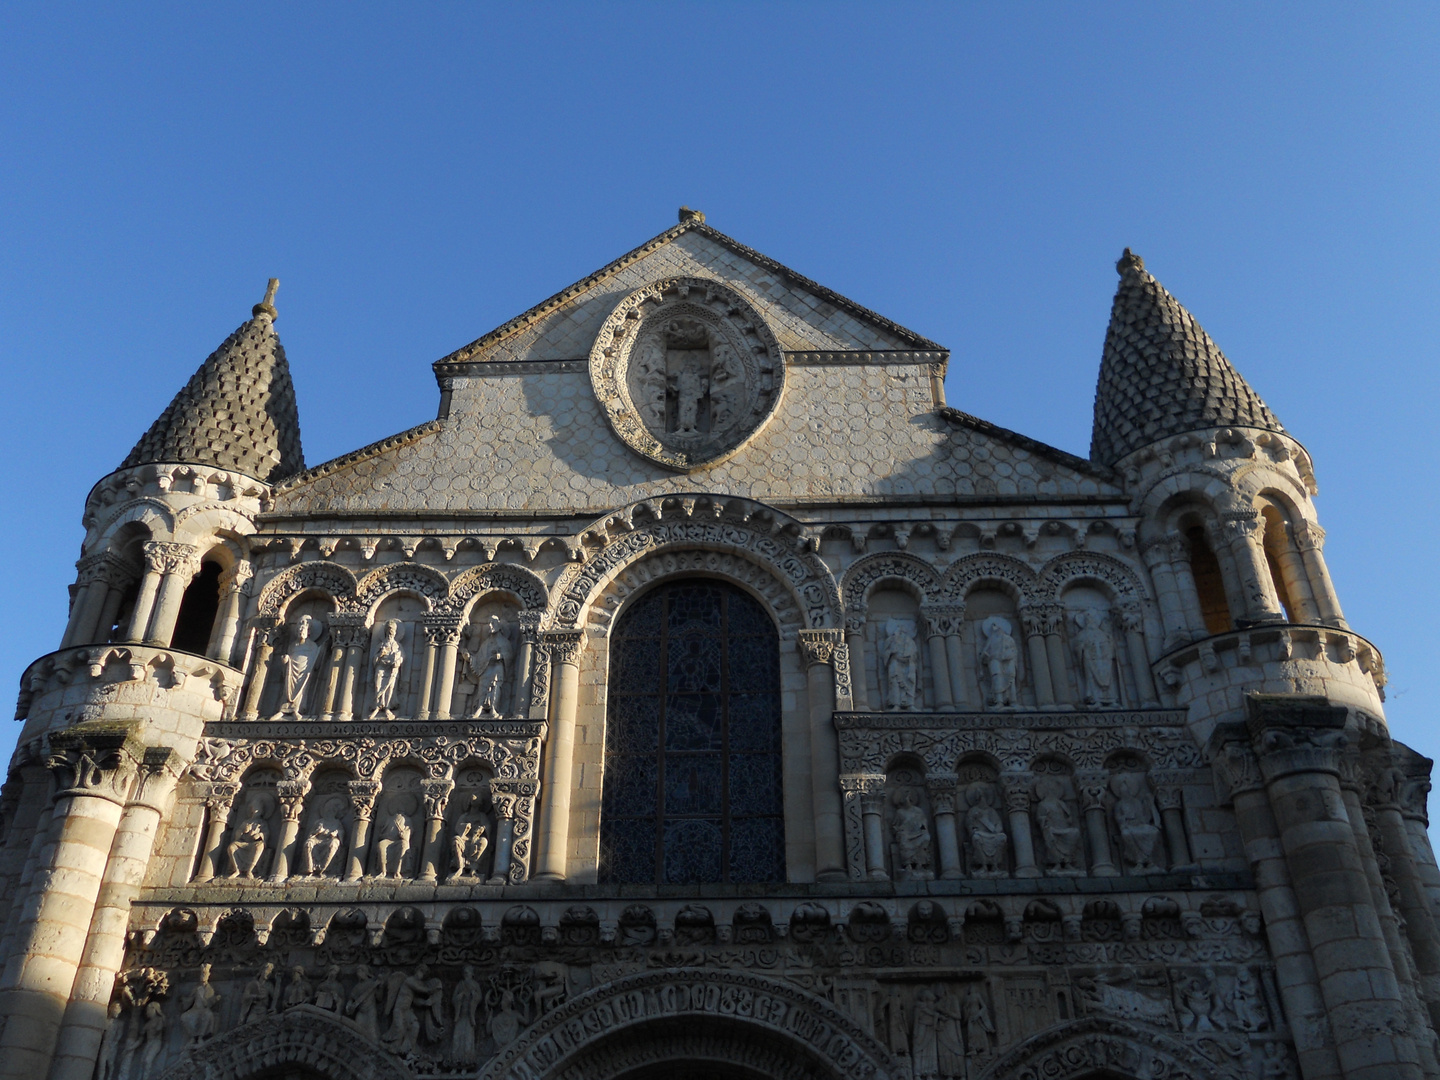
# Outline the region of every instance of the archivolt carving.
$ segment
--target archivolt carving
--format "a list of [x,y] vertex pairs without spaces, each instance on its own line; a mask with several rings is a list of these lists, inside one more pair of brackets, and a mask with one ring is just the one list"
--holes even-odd
[[848,614],[861,616],[867,608],[869,591],[880,582],[889,579],[907,583],[920,593],[920,600],[924,605],[939,601],[943,587],[942,578],[928,563],[914,556],[902,553],[888,552],[866,556],[855,563],[845,572],[841,587]]
[[663,1066],[668,1063],[707,1063],[718,1067],[717,1072],[727,1074],[734,1068],[743,1074],[786,1080],[831,1080],[831,1074],[812,1060],[797,1054],[793,1043],[774,1038],[768,1041],[759,1040],[742,1025],[730,1023],[713,1032],[689,1031],[685,1032],[661,1031],[650,1037],[634,1032],[611,1038],[602,1045],[589,1049],[551,1074],[546,1080],[612,1080],[648,1066]]
[[1152,1029],[1143,1029],[1115,1020],[1092,1017],[1036,1034],[999,1057],[981,1076],[980,1080],[1066,1080],[1102,1074],[1159,1080],[1188,1080],[1195,1077],[1236,1080],[1242,1075],[1232,1061],[1208,1057],[1189,1045]]
[[172,509],[156,499],[145,497],[131,500],[109,510],[104,519],[103,532],[109,534],[125,524],[138,523],[145,525],[155,538],[165,538],[174,532],[175,524]]
[[177,539],[194,540],[226,531],[239,535],[250,535],[256,531],[253,519],[233,507],[212,501],[208,501],[183,507],[174,514],[174,532]]
[[499,564],[488,564],[465,571],[450,585],[450,595],[444,606],[459,613],[472,598],[493,590],[509,592],[518,598],[522,608],[533,611],[541,611],[547,607],[547,592],[544,582],[533,573],[518,566]]
[[[677,556],[676,570],[682,569],[677,558],[684,551],[724,553],[738,557],[731,570],[745,570],[739,563],[758,564],[760,571],[781,581],[800,610],[804,625],[813,629],[840,626],[840,597],[835,581],[819,558],[810,552],[799,552],[773,536],[762,534],[735,523],[678,522],[656,522],[615,539],[581,567],[572,568],[560,582],[555,627],[577,627],[602,591],[627,569],[656,556]],[[708,560],[700,559],[685,569],[706,570]]]
[[1016,558],[995,553],[981,553],[960,559],[946,571],[944,582],[944,597],[948,600],[963,600],[967,592],[978,582],[985,580],[996,581],[1009,586],[1018,594],[1016,598],[1021,604],[1032,600],[1037,580],[1036,572],[1026,563]]
[[303,1005],[220,1034],[193,1051],[164,1074],[164,1080],[242,1080],[281,1066],[307,1066],[332,1080],[412,1080],[412,1073],[386,1050],[364,1042],[364,1052],[356,1052],[363,1039],[357,1027],[313,1006]]
[[430,601],[431,608],[443,602],[449,593],[449,584],[444,576],[432,568],[413,563],[397,563],[378,568],[361,578],[356,587],[356,604],[368,613],[384,595],[395,591],[406,590],[419,594]]
[[269,581],[261,592],[258,605],[258,613],[263,616],[276,616],[290,597],[307,589],[314,588],[326,591],[344,607],[353,605],[356,586],[354,577],[346,568],[334,563],[321,561],[302,564],[286,568]]
[[1081,551],[1074,551],[1057,556],[1042,567],[1035,590],[1038,599],[1052,601],[1058,598],[1065,585],[1076,579],[1087,578],[1101,581],[1113,591],[1116,599],[1144,596],[1144,590],[1135,569],[1122,561],[1106,554]]
[[832,1005],[795,987],[743,972],[716,970],[670,969],[629,976],[576,997],[553,1011],[498,1055],[480,1073],[481,1080],[551,1080],[570,1075],[571,1066],[587,1053],[621,1035],[620,1043],[645,1044],[644,1026],[663,1020],[695,1022],[718,1019],[754,1029],[764,1042],[780,1037],[793,1047],[796,1055],[818,1059],[833,1076],[856,1080],[885,1080],[896,1072],[884,1048]]

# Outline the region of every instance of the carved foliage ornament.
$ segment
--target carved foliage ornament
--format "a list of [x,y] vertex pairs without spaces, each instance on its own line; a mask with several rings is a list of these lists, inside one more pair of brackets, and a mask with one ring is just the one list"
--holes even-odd
[[688,472],[721,461],[741,447],[775,412],[782,394],[785,368],[783,352],[764,319],[740,292],[711,279],[682,277],[651,283],[623,298],[602,325],[592,348],[589,361],[592,386],[614,432],[636,452],[669,468]]

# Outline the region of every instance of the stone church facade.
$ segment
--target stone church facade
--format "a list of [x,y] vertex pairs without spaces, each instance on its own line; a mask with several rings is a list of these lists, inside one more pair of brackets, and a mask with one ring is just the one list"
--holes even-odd
[[85,535],[64,638],[23,673],[17,717],[25,723],[0,801],[0,1076],[33,1080],[643,1080],[650,1077],[887,1080],[1440,1077],[1440,876],[1425,828],[1430,762],[1389,738],[1381,653],[1347,624],[1325,566],[1311,459],[1183,307],[1126,250],[1101,362],[1091,457],[1083,460],[945,405],[947,350],[744,247],[684,209],[677,226],[436,364],[437,419],[308,469],[272,289],[84,504]]

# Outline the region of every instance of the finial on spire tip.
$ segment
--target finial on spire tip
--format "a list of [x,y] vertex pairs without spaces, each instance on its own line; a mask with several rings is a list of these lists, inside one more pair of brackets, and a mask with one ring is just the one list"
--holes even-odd
[[705,214],[698,210],[693,210],[687,206],[680,206],[678,214],[678,220],[682,223],[693,221],[697,223],[704,223],[706,219]]
[[1133,252],[1130,248],[1126,247],[1121,257],[1117,262],[1116,266],[1118,273],[1122,276],[1131,270],[1144,271],[1144,259]]
[[252,317],[257,317],[263,314],[268,316],[272,322],[279,317],[273,303],[279,284],[279,279],[270,278],[268,282],[266,291],[263,300],[252,308]]

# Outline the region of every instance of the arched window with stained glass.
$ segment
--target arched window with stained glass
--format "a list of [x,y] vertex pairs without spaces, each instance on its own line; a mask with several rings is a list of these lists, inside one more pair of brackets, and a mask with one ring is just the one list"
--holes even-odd
[[612,632],[599,870],[602,883],[771,882],[784,880],[784,857],[779,650],[776,626],[760,602],[736,586],[712,579],[688,579],[654,588],[623,611]]

